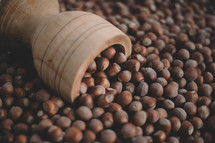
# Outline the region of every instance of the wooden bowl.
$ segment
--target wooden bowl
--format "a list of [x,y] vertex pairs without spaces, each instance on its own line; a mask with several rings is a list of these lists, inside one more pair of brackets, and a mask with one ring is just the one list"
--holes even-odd
[[109,22],[94,14],[80,11],[67,12],[59,13],[59,5],[57,0],[4,0],[1,2],[0,17],[0,38],[15,42],[16,41],[21,42],[31,48],[34,62],[37,72],[44,82],[69,102],[73,102],[79,94],[79,87],[83,76],[88,66],[99,53],[111,46],[117,44],[122,48],[127,58],[131,53],[131,42],[128,36],[127,36]]

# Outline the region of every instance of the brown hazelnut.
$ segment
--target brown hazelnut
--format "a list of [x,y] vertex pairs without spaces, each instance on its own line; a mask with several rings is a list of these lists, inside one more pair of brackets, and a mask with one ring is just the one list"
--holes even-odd
[[75,127],[71,127],[67,129],[65,133],[64,140],[65,138],[65,141],[76,143],[80,142],[82,140],[83,136],[83,135],[80,129],[79,129]]
[[101,132],[103,130],[103,126],[102,122],[98,119],[93,119],[89,121],[88,125],[89,129],[95,132],[96,133]]
[[113,127],[112,126],[114,122],[112,113],[108,112],[107,111],[104,115],[103,113],[102,120],[103,125],[106,129],[107,128]]
[[47,100],[47,101],[43,103],[43,107],[44,111],[48,113],[49,115],[53,115],[57,113],[59,108],[57,108],[59,107],[55,104],[56,103],[51,100]]
[[112,102],[112,104],[111,102],[108,108],[108,111],[112,113],[114,113],[118,111],[122,110],[122,106],[120,104]]
[[147,123],[145,124],[143,130],[144,128],[144,133],[147,135],[151,135],[154,131],[155,130],[154,125],[150,123]]
[[107,130],[103,130],[101,133],[100,138],[102,143],[115,143],[117,138],[117,137],[116,133],[112,130],[110,129],[105,129]]
[[129,82],[131,80],[131,76],[132,76],[131,72],[127,70],[124,70],[120,72],[118,76],[118,80],[122,82],[123,83]]
[[95,86],[95,83],[94,78],[90,77],[85,77],[81,80],[87,85],[88,88]]
[[165,141],[166,139],[166,133],[164,131],[160,130],[156,131],[153,135],[153,138],[155,142],[161,143]]
[[208,84],[203,84],[199,86],[199,94],[202,96],[211,96],[212,91],[212,87]]
[[183,110],[185,109],[179,108],[174,108],[172,111],[173,115],[174,115],[179,118],[179,119],[183,121],[187,118],[187,113]]
[[194,130],[194,128],[191,122],[187,121],[183,121],[181,125],[181,133],[185,135],[192,135],[192,134]]
[[0,83],[3,84],[7,82],[12,82],[13,80],[12,76],[9,74],[2,74],[0,77]]
[[85,82],[81,82],[79,90],[80,93],[83,94],[87,92],[88,88],[86,83]]
[[150,46],[152,43],[151,39],[147,37],[144,37],[142,40],[143,45],[146,46]]
[[144,65],[147,61],[147,59],[140,54],[133,54],[131,57],[131,59],[135,59],[139,61],[140,62],[140,66]]
[[183,105],[186,101],[185,97],[183,95],[179,94],[173,99],[173,100],[175,104],[175,106],[179,106]]
[[152,85],[151,83],[150,90],[150,94],[153,96],[157,97],[161,97],[163,94],[163,87],[158,83],[153,83]]
[[203,105],[210,106],[211,104],[211,98],[210,98],[206,96],[203,96],[199,97],[197,102],[199,106]]
[[130,123],[127,123],[123,125],[121,129],[121,135],[124,136],[122,137],[126,139],[131,138],[136,136],[137,132],[137,127],[134,125]]
[[62,108],[64,106],[64,102],[60,97],[56,96],[52,96],[51,99],[59,108]]
[[1,121],[0,126],[2,130],[7,131],[11,131],[12,129],[12,127],[14,123],[11,119],[5,119]]
[[97,66],[95,61],[93,60],[88,67],[87,72],[92,73],[93,73],[97,70]]
[[189,91],[198,91],[198,84],[197,86],[196,82],[192,81],[188,83],[187,82],[186,89]]
[[197,109],[196,105],[191,102],[186,102],[184,105],[184,109],[188,115],[192,116],[196,114],[197,113]]
[[156,110],[159,114],[159,118],[161,119],[169,117],[168,116],[168,114],[166,110],[162,108],[156,108]]
[[158,120],[158,128],[163,131],[167,134],[171,131],[171,122],[167,119],[163,119],[165,118]]
[[92,109],[92,113],[94,118],[99,118],[103,113],[104,115],[104,111],[105,112],[103,108],[99,107],[96,107]]
[[125,54],[124,54],[121,52],[117,52],[115,56],[114,60],[117,64],[121,64],[125,63],[127,58],[126,58]]
[[92,118],[92,111],[86,106],[80,106],[80,107],[76,109],[76,113],[77,117],[81,119],[82,120],[86,121]]
[[86,130],[86,123],[84,121],[80,120],[77,120],[73,122],[72,127],[75,127],[81,130],[81,131]]
[[145,96],[148,92],[149,88],[147,83],[143,81],[139,83],[136,89],[137,94],[140,96]]
[[195,129],[199,129],[203,127],[203,122],[201,118],[197,117],[192,117],[191,120],[190,120],[193,125]]
[[180,143],[178,138],[176,137],[170,136],[172,137],[168,137],[167,139],[167,143]]
[[45,130],[52,126],[53,124],[52,120],[48,119],[44,119],[40,121],[39,124],[40,130],[44,131]]
[[156,110],[150,109],[149,109],[146,111],[147,115],[147,121],[150,123],[154,123],[158,121],[159,119],[159,114]]
[[131,112],[135,112],[143,110],[142,109],[142,103],[139,101],[132,101],[128,107],[128,110]]
[[67,107],[62,110],[62,114],[68,117],[69,118],[71,119],[69,120],[73,120],[71,121],[75,120],[75,114],[73,109],[69,107]]
[[21,143],[27,143],[28,141],[28,137],[27,136],[23,134],[19,134],[16,138],[16,141],[14,142]]
[[104,87],[100,85],[97,85],[93,87],[91,93],[93,96],[97,97],[103,94],[105,94],[105,88]]
[[120,93],[117,95],[117,101],[120,105],[125,106],[131,103],[132,99],[132,94],[131,93],[127,91],[124,91]]
[[52,115],[51,119],[54,124],[56,124],[58,120],[61,116],[60,114],[57,114],[53,116]]
[[197,92],[195,91],[187,91],[187,94],[186,92],[184,96],[187,102],[191,102],[195,104],[198,100],[199,97]]
[[138,126],[142,126],[146,123],[147,115],[145,111],[139,111],[135,112],[133,116],[133,120],[134,124]]
[[24,89],[26,93],[28,93],[32,91],[34,87],[34,82],[30,81],[28,82],[27,82],[24,84],[23,89]]
[[146,109],[153,108],[151,109],[155,108],[156,104],[156,99],[152,97],[148,96],[145,96],[141,98],[141,101],[143,109]]
[[17,97],[24,97],[25,95],[25,90],[24,92],[23,88],[14,88],[14,95]]
[[116,52],[115,48],[114,47],[110,47],[108,48],[101,53],[101,55],[109,59],[111,59],[115,56]]
[[178,78],[182,78],[184,74],[184,73],[181,67],[177,66],[176,66],[172,68],[171,73],[173,77]]
[[50,96],[51,96],[49,92],[45,89],[41,89],[37,91],[35,96],[36,96],[37,101],[41,102],[45,102],[45,101],[49,100]]
[[175,106],[174,102],[169,99],[164,99],[161,104],[164,109],[169,110],[173,110],[171,109],[175,108]]
[[22,108],[21,108],[17,106],[13,106],[9,111],[9,115],[12,120],[18,120],[21,116],[23,112]]
[[92,109],[94,105],[93,101],[93,97],[89,94],[83,94],[79,97],[79,101],[80,105],[86,106],[90,108],[91,109]]
[[137,136],[142,136],[143,134],[143,129],[139,126],[137,126]]
[[38,134],[33,134],[30,138],[29,142],[31,143],[42,142],[42,140]]
[[132,82],[128,82],[124,84],[124,90],[127,91],[128,91],[132,94],[134,94],[135,90],[135,86]]
[[132,59],[128,60],[125,64],[125,68],[132,72],[138,72],[140,67],[140,62],[137,60],[135,59]]
[[179,60],[180,59],[175,59],[172,64],[173,68],[177,67],[178,68],[183,68],[184,65],[183,61]]
[[68,117],[64,116],[62,116],[57,120],[56,124],[60,127],[63,128],[67,128],[71,125],[71,121]]
[[108,58],[102,57],[96,59],[96,63],[98,70],[105,71],[108,67],[110,63]]
[[3,84],[1,90],[2,94],[6,96],[9,96],[13,94],[14,92],[14,88],[11,82],[7,82]]
[[157,74],[152,68],[148,67],[144,69],[143,72],[144,78],[149,81],[155,81],[157,78]]
[[159,72],[160,77],[161,77],[167,80],[170,78],[170,73],[168,69],[164,69]]
[[198,73],[196,68],[190,67],[186,69],[185,72],[185,78],[188,80],[192,80],[190,81],[195,80],[198,78]]
[[162,59],[161,62],[163,63],[164,67],[165,68],[169,69],[170,65],[170,63],[168,59]]
[[121,82],[117,81],[116,82],[112,82],[110,86],[112,88],[117,90],[117,93],[120,93],[122,90],[123,86]]
[[121,67],[116,63],[112,63],[112,65],[111,63],[107,70],[107,75],[111,76],[112,77],[116,75],[121,71]]
[[156,82],[158,83],[163,87],[167,85],[167,80],[166,79],[162,77],[158,77]]
[[167,84],[167,85],[164,89],[164,96],[168,98],[173,98],[177,96],[178,92],[178,87],[175,85],[171,83]]
[[123,124],[128,122],[128,116],[127,112],[126,112],[122,110],[118,111],[115,113],[114,119],[116,119],[114,121],[118,124]]
[[48,135],[53,142],[58,142],[62,141],[63,137],[63,133],[61,128],[57,126],[54,125],[54,126],[49,127],[48,131]]
[[112,94],[104,94],[100,96],[97,101],[97,104],[102,107],[107,108],[114,99],[114,95]]
[[[110,83],[108,79],[104,77],[100,77],[102,78],[97,78],[95,79],[95,83],[96,85],[100,85],[104,87],[105,88],[109,88],[110,87]],[[94,86],[93,84],[92,88]]]
[[15,125],[14,128],[14,133],[17,134],[26,134],[29,130],[29,128],[27,124],[23,123],[19,123]]
[[185,49],[180,49],[177,53],[177,57],[182,60],[184,60],[184,61],[189,59],[190,55],[189,51]]
[[204,105],[203,105],[199,107],[197,112],[198,112],[199,117],[203,120],[206,120],[204,119],[208,118],[209,114],[210,116],[210,111],[208,107]]
[[144,80],[144,77],[142,73],[140,72],[135,72],[132,77],[132,79],[134,82],[138,82],[138,83]]
[[2,120],[6,118],[7,116],[7,111],[4,109],[0,109],[0,120]]
[[89,130],[86,130],[85,132],[84,130],[83,137],[82,141],[85,143],[93,143],[91,142],[95,141],[96,137],[96,135],[93,131]]

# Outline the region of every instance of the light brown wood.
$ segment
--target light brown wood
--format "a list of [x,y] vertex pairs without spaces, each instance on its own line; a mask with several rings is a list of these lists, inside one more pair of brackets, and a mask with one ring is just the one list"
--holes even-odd
[[0,39],[4,38],[12,40],[21,41],[31,47],[34,60],[35,67],[39,75],[47,85],[48,85],[54,90],[65,98],[68,102],[73,102],[79,94],[79,86],[82,78],[88,66],[94,58],[106,48],[116,44],[121,45],[127,58],[131,53],[131,41],[126,35],[110,23],[98,16],[91,13],[78,11],[59,13],[59,6],[57,0],[2,0],[0,12]]

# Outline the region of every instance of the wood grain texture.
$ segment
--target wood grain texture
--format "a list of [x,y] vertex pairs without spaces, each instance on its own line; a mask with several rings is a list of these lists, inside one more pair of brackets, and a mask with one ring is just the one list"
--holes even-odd
[[91,13],[78,11],[59,13],[59,6],[57,0],[5,0],[1,3],[0,16],[0,37],[21,41],[31,47],[34,60],[35,67],[39,75],[45,83],[62,96],[69,102],[73,102],[79,94],[79,87],[83,76],[88,66],[97,55],[110,46],[117,44],[122,46],[127,57],[131,54],[131,40],[122,32],[110,23],[98,16]]

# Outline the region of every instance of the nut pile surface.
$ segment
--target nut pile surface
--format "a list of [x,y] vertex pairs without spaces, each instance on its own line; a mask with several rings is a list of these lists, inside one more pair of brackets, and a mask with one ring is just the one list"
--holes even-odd
[[120,29],[129,36],[132,42],[132,54],[127,60],[119,45],[114,45],[101,53],[89,66],[84,76],[80,85],[80,95],[72,106],[53,92],[41,82],[36,73],[32,63],[32,57],[23,57],[23,52],[9,52],[1,48],[0,56],[0,142],[5,143],[10,143],[14,142],[21,143],[49,143],[53,142],[76,143],[153,143],[160,143],[164,142],[171,143],[215,143],[215,84],[214,80],[215,72],[215,8],[213,0],[197,0],[193,1],[183,0],[177,0],[173,1],[167,0],[125,0],[121,1],[109,0],[60,0],[60,5],[61,11],[72,10],[81,10],[92,12],[105,18]]

